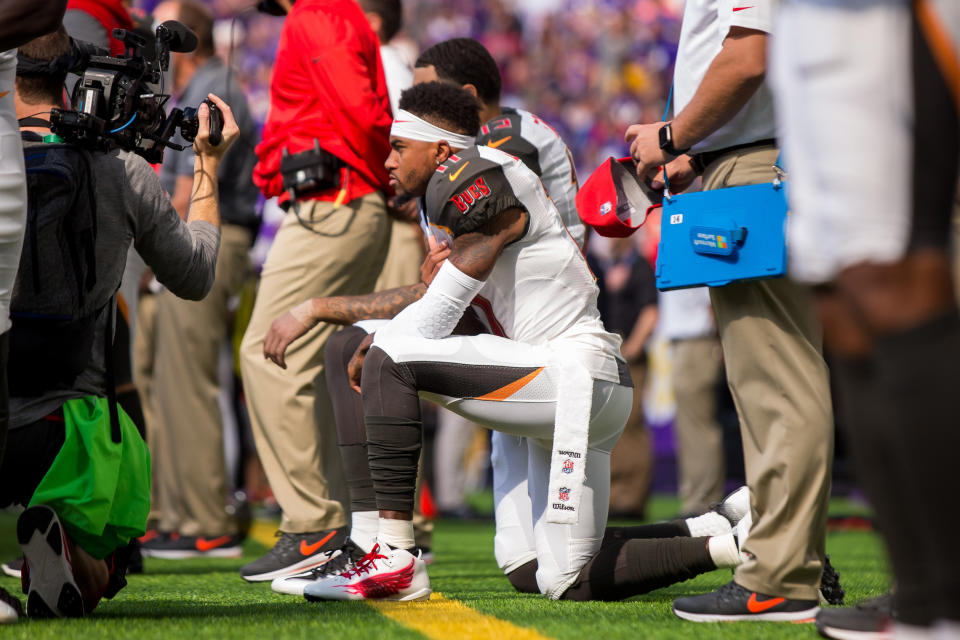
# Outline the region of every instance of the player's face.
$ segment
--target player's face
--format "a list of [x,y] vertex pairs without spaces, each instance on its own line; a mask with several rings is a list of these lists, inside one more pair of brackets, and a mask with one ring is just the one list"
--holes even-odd
[[392,151],[384,164],[389,173],[390,183],[398,193],[413,197],[422,196],[426,191],[427,185],[438,163],[438,144],[391,136],[390,141]]

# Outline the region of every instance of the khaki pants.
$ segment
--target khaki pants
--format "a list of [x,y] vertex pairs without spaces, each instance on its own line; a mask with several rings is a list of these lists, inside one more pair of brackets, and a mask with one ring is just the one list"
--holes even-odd
[[713,336],[677,340],[672,343],[673,366],[673,387],[676,404],[675,428],[679,474],[679,494],[682,500],[682,510],[686,513],[701,513],[723,497],[725,475],[722,427],[717,419],[717,386],[721,378],[722,354],[719,338]]
[[[722,344],[728,381],[741,422],[746,474],[752,497],[753,525],[744,549],[755,556],[737,568],[735,576],[739,585],[766,595],[816,600],[825,549],[825,534],[834,438],[828,371],[821,352],[821,334],[810,291],[787,278],[737,283],[710,290]],[[729,153],[710,165],[704,175],[704,190],[760,183],[773,179],[771,167],[779,154],[774,148],[755,148]]]
[[332,202],[307,201],[300,204],[301,217],[314,221],[313,232],[302,227],[292,211],[286,215],[266,259],[252,316],[241,345],[241,369],[255,443],[264,471],[284,514],[279,529],[291,533],[313,532],[345,525],[344,507],[349,495],[343,474],[330,399],[324,382],[323,346],[338,326],[320,324],[287,348],[285,371],[263,357],[262,342],[274,319],[308,298],[336,295],[352,295],[372,292],[389,244],[390,227],[383,198],[378,192],[353,201],[332,213]]
[[248,229],[232,225],[223,225],[214,286],[202,301],[182,300],[166,290],[156,296],[152,381],[148,396],[151,406],[149,414],[153,421],[148,430],[153,470],[154,503],[153,510],[160,531],[175,531],[188,536],[215,536],[236,533],[236,524],[224,510],[228,481],[223,445],[223,424],[219,401],[220,392],[218,367],[221,351],[227,339],[229,299],[240,289],[250,270],[249,251],[252,236]]
[[420,267],[424,257],[423,248],[423,234],[418,224],[391,220],[391,233],[389,249],[381,272],[375,286],[376,292],[414,284],[420,281]]
[[643,406],[643,388],[647,368],[645,364],[631,364],[629,368],[634,385],[632,409],[622,434],[611,452],[610,467],[610,517],[643,517],[653,478],[653,448],[652,435],[645,422]]

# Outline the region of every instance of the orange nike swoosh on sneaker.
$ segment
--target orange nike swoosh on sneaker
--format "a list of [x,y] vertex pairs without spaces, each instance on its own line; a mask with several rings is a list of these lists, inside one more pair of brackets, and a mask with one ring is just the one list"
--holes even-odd
[[209,551],[226,544],[231,541],[231,536],[225,535],[212,539],[208,539],[201,537],[197,538],[196,546],[199,551],[204,552]]
[[748,610],[752,613],[761,613],[770,609],[786,601],[786,599],[782,597],[776,597],[762,602],[758,602],[756,593],[752,593],[747,603]]
[[0,93],[0,99],[1,99],[10,93],[10,90]]
[[309,556],[314,554],[317,551],[328,541],[335,535],[336,531],[331,531],[322,539],[312,544],[307,544],[305,540],[302,540],[300,544],[300,553],[305,556]]

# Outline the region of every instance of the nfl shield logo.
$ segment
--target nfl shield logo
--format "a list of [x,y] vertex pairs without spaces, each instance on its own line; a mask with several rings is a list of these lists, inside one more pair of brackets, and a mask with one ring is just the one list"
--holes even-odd
[[570,489],[566,487],[561,487],[558,491],[558,499],[561,501],[568,501],[570,497],[569,493]]
[[574,461],[568,459],[563,462],[562,468],[562,472],[566,474],[571,474],[574,469]]

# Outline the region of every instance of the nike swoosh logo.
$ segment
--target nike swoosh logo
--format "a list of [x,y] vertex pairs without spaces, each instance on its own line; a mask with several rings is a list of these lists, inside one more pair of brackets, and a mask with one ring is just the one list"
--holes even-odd
[[511,136],[507,136],[495,141],[491,141],[487,143],[487,146],[494,148],[497,148],[506,142],[513,138]]
[[457,171],[453,173],[448,176],[450,181],[454,182],[468,165],[469,161],[461,167]]
[[731,10],[735,12],[753,8],[754,8],[754,6],[744,6],[740,7],[735,7]]
[[315,553],[328,541],[335,535],[336,531],[331,531],[322,539],[312,544],[307,545],[306,540],[301,540],[299,551],[304,556],[309,556]]
[[196,546],[199,551],[204,552],[209,551],[226,544],[231,541],[231,536],[226,535],[211,539],[207,539],[201,537],[197,539]]
[[9,90],[1,93],[0,94],[0,99],[1,99],[6,96],[11,92]]
[[748,610],[752,613],[761,613],[770,609],[786,601],[786,599],[782,597],[777,597],[761,602],[757,601],[757,593],[752,593],[747,603]]

